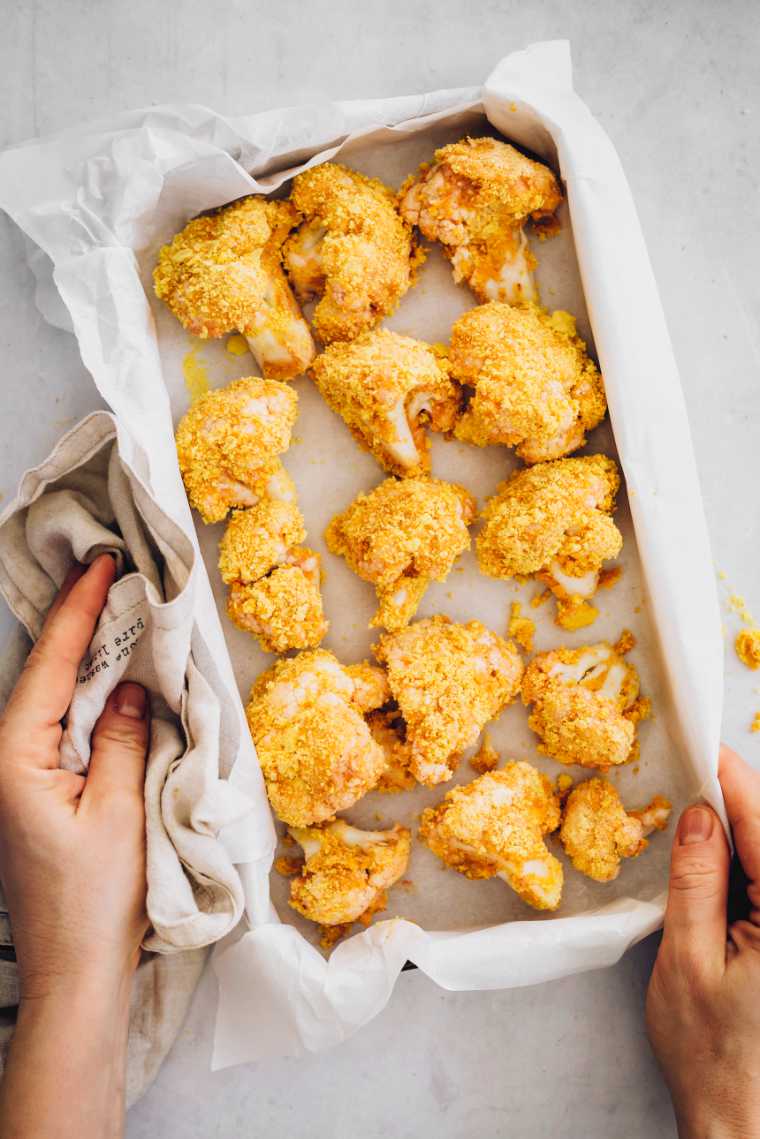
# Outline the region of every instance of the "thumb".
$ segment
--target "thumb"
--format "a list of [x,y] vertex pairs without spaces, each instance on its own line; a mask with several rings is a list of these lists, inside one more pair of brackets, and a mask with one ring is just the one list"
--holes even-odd
[[700,968],[720,971],[724,968],[727,931],[727,900],[730,857],[728,845],[720,823],[713,810],[704,804],[687,808],[679,822],[672,850],[668,899],[663,944],[683,961],[689,960]]
[[142,795],[149,730],[147,693],[140,685],[128,681],[115,688],[94,728],[91,746],[91,757],[84,795],[89,798],[101,798],[118,791],[138,792]]

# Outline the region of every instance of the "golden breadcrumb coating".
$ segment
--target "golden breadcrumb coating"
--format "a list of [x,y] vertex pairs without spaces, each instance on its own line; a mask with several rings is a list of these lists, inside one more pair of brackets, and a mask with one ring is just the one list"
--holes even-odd
[[413,282],[422,255],[415,245],[411,228],[398,214],[394,193],[380,181],[329,161],[295,176],[290,200],[305,220],[284,246],[284,262],[295,290],[301,302],[320,297],[313,314],[313,326],[322,344],[353,339],[391,314]]
[[458,556],[470,547],[469,526],[476,515],[476,500],[463,487],[430,477],[416,477],[403,480],[388,478],[368,494],[360,494],[344,512],[334,517],[324,534],[328,548],[334,554],[344,557],[354,573],[375,586],[380,607],[371,624],[393,631],[406,625],[413,616],[430,581],[444,581]]
[[511,605],[507,634],[522,648],[530,654],[533,650],[533,643],[536,627],[534,622],[529,618],[521,615],[521,604],[514,601]]
[[289,446],[292,430],[297,414],[297,397],[295,391],[273,380],[250,377],[234,381],[223,388],[211,391],[195,402],[179,423],[176,434],[178,460],[188,497],[205,522],[222,521],[231,507],[253,507],[263,496],[293,501],[295,494],[292,482],[277,458]]
[[639,698],[639,679],[635,668],[625,660],[623,654],[631,645],[630,634],[614,647],[605,642],[576,649],[561,648],[537,655],[527,667],[522,686],[523,704],[533,707],[528,724],[540,738],[539,750],[558,762],[605,769],[628,762],[637,755],[636,724],[650,713],[649,702]]
[[224,582],[254,582],[268,573],[272,568],[285,562],[291,548],[305,540],[306,532],[303,516],[296,504],[265,498],[255,507],[233,512],[219,546],[219,569]]
[[299,223],[299,215],[290,203],[251,196],[240,200],[212,214],[191,220],[172,242],[161,249],[153,277],[156,295],[165,302],[187,330],[202,338],[217,338],[236,331],[245,336],[266,378],[290,379],[304,371],[315,355],[312,336],[294,298],[282,269],[282,245],[290,230]]
[[735,642],[735,650],[739,658],[748,669],[757,670],[760,666],[760,628],[744,628],[737,636]]
[[307,826],[330,819],[339,811],[348,808],[376,785],[387,764],[382,748],[375,742],[363,715],[371,684],[368,664],[355,680],[330,651],[317,650],[280,660],[258,678],[252,688],[246,711],[251,734],[263,773],[270,802],[277,816],[292,826]]
[[617,465],[603,454],[541,463],[512,475],[487,502],[482,515],[485,524],[476,541],[477,556],[481,571],[489,576],[506,579],[520,575],[535,575],[551,589],[558,601],[557,624],[576,629],[588,621],[582,619],[586,610],[592,610],[592,620],[596,613],[587,601],[596,591],[603,562],[617,556],[622,546],[622,537],[611,517],[620,481]]
[[289,551],[284,562],[256,581],[231,581],[227,607],[228,616],[240,628],[255,635],[266,652],[283,653],[292,649],[316,648],[328,631],[329,624],[325,617],[320,589],[320,558],[317,552],[307,547],[296,546]]
[[357,708],[365,715],[378,709],[391,701],[391,695],[390,688],[385,671],[381,668],[366,661],[343,667],[354,686],[353,701]]
[[387,831],[366,831],[358,829],[340,819],[321,827],[291,828],[290,832],[303,849],[306,859],[299,877],[291,882],[290,906],[308,919],[322,925],[331,926],[356,922],[371,907],[373,913],[385,907],[385,892],[392,887],[405,872],[410,855],[411,837],[409,830],[398,825]]
[[455,282],[466,281],[481,301],[495,300],[513,303],[538,299],[532,275],[535,260],[528,247],[523,228],[529,218],[543,227],[547,234],[555,228],[553,216],[562,200],[561,188],[549,167],[530,159],[505,142],[490,138],[467,138],[437,150],[432,164],[423,164],[417,176],[409,178],[400,191],[400,211],[407,221],[419,227],[426,238],[442,242],[446,256],[451,260]]
[[404,790],[410,790],[416,786],[416,781],[410,770],[411,748],[405,737],[404,723],[397,710],[377,710],[367,715],[367,722],[374,739],[384,751],[387,766],[375,789],[380,792],[393,793]]
[[453,377],[474,391],[455,429],[456,437],[479,446],[502,444],[515,448],[519,456],[527,463],[559,458],[583,446],[587,432],[603,420],[607,408],[602,379],[582,340],[576,334],[574,317],[563,311],[551,313],[533,303],[515,307],[495,301],[465,312],[452,326],[449,358]]
[[618,877],[621,859],[637,857],[648,845],[646,836],[656,829],[661,830],[666,828],[671,809],[670,801],[657,795],[644,810],[627,813],[614,786],[606,779],[592,778],[575,786],[568,796],[564,805],[560,833],[561,842],[575,869],[598,882],[610,882]]
[[563,883],[563,868],[558,859],[548,851],[543,836],[557,829],[560,819],[560,805],[549,778],[528,763],[509,761],[502,770],[485,773],[468,784],[452,789],[438,806],[426,809],[421,816],[420,839],[448,866],[473,879],[500,876],[528,904],[538,909],[555,910],[560,903]]
[[524,666],[515,647],[476,621],[458,625],[442,614],[381,637],[373,650],[379,662],[386,665],[390,689],[406,725],[406,738],[410,746],[410,769],[419,782],[431,785],[450,779],[463,750],[475,743],[484,725],[497,716],[518,692]]
[[361,336],[349,343],[334,343],[315,359],[310,373],[325,401],[346,423],[359,444],[371,452],[383,468],[400,476],[414,476],[430,470],[429,443],[425,428],[447,433],[453,429],[459,407],[460,390],[450,379],[445,354],[424,343],[385,329],[380,329]]

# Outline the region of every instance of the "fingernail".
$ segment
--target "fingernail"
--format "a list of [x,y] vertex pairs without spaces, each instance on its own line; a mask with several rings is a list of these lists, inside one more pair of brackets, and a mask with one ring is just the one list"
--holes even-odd
[[121,715],[141,721],[145,717],[146,703],[146,692],[140,685],[133,683],[125,683],[118,688],[115,695],[114,704],[115,710]]
[[710,838],[714,826],[713,813],[708,808],[701,806],[695,806],[686,810],[680,820],[678,830],[679,844],[686,845],[703,842]]

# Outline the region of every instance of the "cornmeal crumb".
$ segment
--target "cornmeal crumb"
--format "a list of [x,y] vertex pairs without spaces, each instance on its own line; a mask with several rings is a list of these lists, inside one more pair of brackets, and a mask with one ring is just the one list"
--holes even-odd
[[744,665],[753,670],[760,668],[760,628],[743,629],[735,639],[735,648],[737,655]]
[[303,860],[281,856],[274,861],[274,868],[282,877],[293,877],[300,873],[303,866]]
[[754,717],[751,725],[749,730],[753,733],[757,733],[760,732],[760,712],[757,712]]
[[514,601],[511,605],[511,612],[508,627],[508,634],[527,652],[533,652],[533,640],[535,633],[535,624],[531,619],[521,616],[521,604]]

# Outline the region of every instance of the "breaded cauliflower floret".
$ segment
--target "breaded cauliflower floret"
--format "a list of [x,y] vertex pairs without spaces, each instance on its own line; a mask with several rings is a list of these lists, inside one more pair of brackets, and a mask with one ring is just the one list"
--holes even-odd
[[370,624],[393,631],[406,625],[413,616],[430,581],[444,581],[458,556],[470,547],[469,526],[475,517],[476,501],[463,487],[434,478],[417,477],[404,480],[389,478],[368,494],[361,494],[347,509],[332,520],[325,533],[326,544],[332,553],[344,557],[354,573],[375,586],[380,608]]
[[637,755],[636,723],[650,713],[649,702],[639,698],[639,679],[635,668],[625,660],[623,654],[633,643],[630,635],[614,647],[604,642],[576,649],[562,648],[537,655],[527,667],[522,686],[523,704],[533,706],[528,725],[541,738],[540,751],[558,762],[605,769],[628,762]]
[[534,575],[547,584],[558,600],[557,623],[571,630],[591,623],[598,613],[588,601],[595,594],[603,562],[617,556],[622,546],[622,537],[611,517],[620,480],[616,464],[603,454],[542,463],[517,473],[498,487],[495,495],[487,502],[482,516],[485,524],[476,541],[478,561],[482,572],[493,577],[508,579],[517,575]]
[[228,584],[235,581],[254,582],[268,573],[274,567],[285,562],[292,547],[304,541],[306,533],[303,517],[296,504],[267,498],[251,509],[233,511],[219,545],[219,568],[223,581]]
[[410,747],[410,769],[419,782],[433,785],[451,778],[462,751],[474,744],[486,723],[496,717],[518,692],[524,666],[515,647],[476,621],[458,625],[442,614],[417,622],[396,632],[383,635],[373,650],[379,662],[386,665],[390,689],[406,724],[406,739]]
[[648,845],[646,837],[655,829],[662,830],[666,827],[671,810],[670,801],[657,795],[647,807],[640,811],[626,812],[615,787],[605,779],[592,778],[575,786],[567,798],[563,810],[560,838],[566,852],[576,870],[599,882],[610,882],[619,876],[621,859],[637,857]]
[[516,307],[493,301],[468,311],[455,322],[451,330],[450,364],[453,377],[474,392],[455,430],[456,437],[479,446],[502,444],[515,448],[518,455],[527,463],[559,458],[579,448],[585,441],[585,433],[602,421],[607,408],[602,379],[576,332],[573,316],[561,311],[550,313],[534,303]]
[[315,355],[312,336],[294,298],[282,269],[282,245],[290,230],[298,223],[299,215],[290,203],[251,196],[236,202],[212,214],[191,220],[160,252],[154,275],[155,295],[164,300],[185,328],[201,338],[217,338],[236,331],[244,335],[265,377],[288,380],[304,371]]
[[416,786],[416,781],[410,770],[411,748],[405,736],[405,727],[397,709],[375,710],[366,717],[373,737],[383,750],[386,758],[386,768],[375,789],[380,792],[393,793],[404,790],[410,790]]
[[365,334],[350,343],[333,344],[314,360],[310,373],[326,402],[344,420],[359,443],[373,454],[383,468],[400,476],[414,476],[430,470],[429,443],[424,427],[445,433],[453,429],[460,402],[460,389],[450,380],[445,356],[425,343],[384,329]]
[[433,163],[422,165],[419,174],[406,182],[400,193],[400,213],[429,239],[441,242],[453,268],[455,282],[466,281],[481,301],[496,300],[514,303],[537,299],[532,273],[535,263],[522,228],[528,219],[544,225],[546,233],[557,226],[552,216],[563,199],[558,181],[548,167],[526,157],[509,144],[490,138],[467,138],[436,151]]
[[234,381],[223,388],[210,391],[194,403],[179,423],[176,434],[178,460],[188,497],[205,522],[221,521],[232,507],[254,507],[264,496],[293,502],[296,494],[292,482],[277,458],[289,446],[292,428],[297,415],[297,395],[292,389],[273,380],[251,377]]
[[354,923],[369,911],[373,913],[386,907],[386,893],[404,874],[409,860],[411,837],[409,830],[398,825],[386,831],[367,831],[358,829],[340,819],[323,827],[291,828],[290,833],[303,849],[306,861],[298,878],[292,881],[290,891],[290,906],[310,920],[328,926]]
[[374,740],[364,717],[371,675],[367,664],[356,680],[330,651],[316,650],[278,661],[258,678],[252,689],[246,713],[272,807],[279,818],[292,826],[305,826],[329,820],[339,811],[348,808],[376,785],[387,763],[382,749]]
[[307,547],[296,546],[289,550],[284,560],[265,575],[254,581],[235,581],[231,583],[227,606],[228,617],[240,628],[255,635],[265,652],[283,653],[293,649],[315,648],[327,633],[329,624],[325,617],[320,589],[320,559],[318,553]]
[[528,904],[538,909],[555,910],[560,903],[563,883],[563,866],[547,848],[543,837],[558,828],[560,817],[559,801],[547,776],[526,762],[508,762],[503,769],[483,774],[468,784],[452,789],[438,806],[427,809],[422,813],[419,837],[446,865],[473,879],[499,876]]
[[303,303],[320,296],[313,315],[313,326],[322,343],[350,340],[376,325],[393,311],[412,283],[420,257],[414,242],[411,227],[399,216],[393,192],[380,181],[328,161],[295,176],[290,200],[305,220],[284,246],[284,262],[297,295]]

